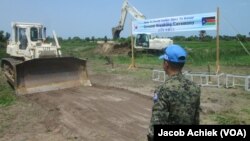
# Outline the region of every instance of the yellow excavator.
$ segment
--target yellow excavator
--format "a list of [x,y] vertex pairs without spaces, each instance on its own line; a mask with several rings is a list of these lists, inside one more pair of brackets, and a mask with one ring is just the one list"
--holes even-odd
[[[153,37],[151,34],[147,33],[143,33],[145,34],[136,34],[134,40],[134,47],[138,49],[145,49],[156,50],[160,50],[160,51],[169,45],[173,44],[173,40],[172,40],[169,38],[163,38]],[[128,13],[136,20],[145,20],[146,18],[143,14],[128,2],[128,0],[124,0],[121,10],[121,16],[118,25],[112,28],[112,31],[113,39],[118,39],[120,36],[120,32],[123,30],[126,18]]]
[[39,23],[32,23],[12,22],[12,39],[8,42],[7,49],[7,53],[11,56],[8,58],[2,58],[1,63],[1,68],[7,79],[7,80],[15,90],[16,94],[19,95],[36,93],[62,89],[80,86],[92,86],[88,76],[86,65],[86,60],[72,57],[63,57],[60,48],[55,32],[53,30],[54,43],[45,43],[46,35],[46,27]]

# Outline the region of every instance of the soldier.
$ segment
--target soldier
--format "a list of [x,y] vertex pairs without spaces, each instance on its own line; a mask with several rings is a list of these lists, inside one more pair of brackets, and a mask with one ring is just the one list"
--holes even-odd
[[170,77],[166,81],[155,90],[154,95],[154,104],[152,108],[152,115],[149,127],[149,132],[147,136],[149,141],[153,141],[154,131],[154,125],[198,125],[199,123],[200,96],[200,87],[194,83],[184,77],[181,71],[186,61],[187,54],[185,50],[181,46],[177,45],[169,45],[164,51],[164,55],[158,57],[163,60],[163,66],[165,73]]

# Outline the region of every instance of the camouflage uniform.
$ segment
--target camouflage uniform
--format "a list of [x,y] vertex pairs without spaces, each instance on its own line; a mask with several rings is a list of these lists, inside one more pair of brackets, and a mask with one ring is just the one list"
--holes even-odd
[[170,78],[166,80],[164,84],[160,85],[155,91],[158,97],[153,106],[152,111],[152,115],[149,128],[149,136],[153,138],[153,125],[178,125],[176,124],[188,125],[199,124],[199,120],[200,98],[200,87],[198,86],[194,83],[187,79],[180,73],[170,77]]

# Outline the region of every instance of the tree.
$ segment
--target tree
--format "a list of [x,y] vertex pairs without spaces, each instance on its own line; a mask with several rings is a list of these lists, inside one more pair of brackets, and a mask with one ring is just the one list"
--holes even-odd
[[62,37],[58,37],[58,41],[61,42],[63,41],[63,38]]
[[200,30],[199,33],[200,40],[203,40],[206,35],[206,31],[204,30]]
[[91,41],[95,42],[93,41],[95,41],[95,37],[93,36],[91,37]]
[[184,40],[189,41],[198,41],[199,39],[199,37],[195,35],[194,37],[193,35],[188,37]]
[[206,35],[203,39],[203,41],[212,41],[213,39],[213,37],[208,35]]
[[0,42],[3,42],[4,40],[4,31],[0,31]]
[[243,42],[247,41],[246,40],[246,36],[244,35],[238,34],[236,35],[237,39],[238,39]]
[[4,31],[0,31],[0,46],[3,47],[1,46],[6,46],[7,44],[8,39],[9,41],[10,35],[7,31],[4,35]]
[[76,36],[71,39],[75,42],[76,41],[81,41],[81,38],[77,36]]
[[85,37],[85,41],[89,42],[90,40],[90,38],[89,37]]
[[46,38],[46,42],[49,42],[47,43],[52,42],[55,40],[51,37],[49,36],[48,36]]
[[237,38],[234,36],[222,35],[224,36],[220,36],[220,39],[227,41],[235,40]]
[[107,40],[107,36],[104,36],[104,42],[106,43],[108,39]]
[[175,41],[184,41],[186,39],[185,36],[174,36],[173,39]]

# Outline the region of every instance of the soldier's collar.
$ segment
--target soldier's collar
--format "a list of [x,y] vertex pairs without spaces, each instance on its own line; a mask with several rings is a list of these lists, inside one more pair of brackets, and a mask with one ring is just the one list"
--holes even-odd
[[173,75],[169,76],[169,78],[179,77],[183,75],[181,74],[183,73],[179,72]]

